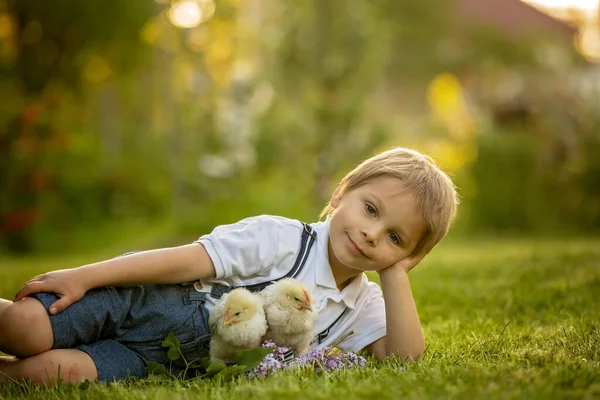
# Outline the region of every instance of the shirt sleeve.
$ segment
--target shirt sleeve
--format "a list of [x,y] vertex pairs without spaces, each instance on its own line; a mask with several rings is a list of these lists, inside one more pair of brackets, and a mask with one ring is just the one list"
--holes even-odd
[[272,266],[279,252],[281,222],[268,216],[259,216],[245,219],[234,224],[217,226],[210,234],[201,236],[196,242],[204,246],[214,265],[216,273],[215,279],[221,279],[233,277],[247,277],[257,274]]
[[381,290],[377,284],[369,282],[367,287],[369,288],[364,304],[350,328],[354,333],[341,342],[339,347],[345,351],[358,352],[368,345],[385,336],[386,332],[385,304],[383,299]]

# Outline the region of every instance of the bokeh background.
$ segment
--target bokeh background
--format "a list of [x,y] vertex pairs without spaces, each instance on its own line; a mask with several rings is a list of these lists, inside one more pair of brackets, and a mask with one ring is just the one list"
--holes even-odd
[[54,0],[0,0],[0,252],[11,255],[86,251],[116,243],[181,244],[211,230],[216,225],[267,212],[314,222],[341,176],[361,160],[391,146],[409,146],[431,155],[455,180],[462,198],[461,213],[450,235],[456,239],[505,236],[586,236],[600,233],[600,55],[599,12],[596,0],[493,0],[411,1],[301,0],[290,2],[270,0]]

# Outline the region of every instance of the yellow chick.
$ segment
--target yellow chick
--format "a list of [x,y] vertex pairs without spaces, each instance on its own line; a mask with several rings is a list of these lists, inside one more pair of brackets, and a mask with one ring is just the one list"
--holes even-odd
[[285,278],[269,286],[258,294],[263,298],[268,328],[264,339],[271,340],[279,346],[291,348],[296,356],[304,354],[307,350],[313,338],[313,329],[318,313],[313,308],[313,299],[310,291],[307,286],[293,278]]
[[235,354],[239,351],[260,346],[263,337],[267,330],[267,326],[262,298],[243,288],[238,288],[223,296],[213,309],[209,317],[209,325],[211,329],[210,354],[211,359],[217,359],[225,361],[233,361]]

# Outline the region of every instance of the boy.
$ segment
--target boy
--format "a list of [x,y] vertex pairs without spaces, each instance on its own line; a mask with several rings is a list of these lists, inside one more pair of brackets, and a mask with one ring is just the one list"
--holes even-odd
[[[65,382],[89,380],[111,381],[129,376],[145,377],[145,362],[151,360],[168,364],[166,350],[159,345],[169,331],[174,331],[188,360],[206,356],[210,334],[207,324],[208,314],[219,297],[220,288],[254,285],[278,279],[293,271],[294,275],[312,290],[319,313],[313,346],[325,346],[335,343],[344,351],[364,350],[378,357],[395,354],[406,360],[416,360],[424,351],[425,345],[407,274],[446,234],[456,213],[457,195],[451,180],[427,157],[413,150],[394,148],[366,160],[343,178],[322,214],[327,220],[309,226],[283,217],[262,216],[245,219],[235,224],[218,227],[192,244],[142,252],[72,269],[49,272],[26,283],[12,301],[0,300],[0,351],[17,356],[0,358],[0,382],[16,379],[27,379],[46,385],[60,378]],[[367,280],[362,271],[377,271],[381,279],[381,288]]]

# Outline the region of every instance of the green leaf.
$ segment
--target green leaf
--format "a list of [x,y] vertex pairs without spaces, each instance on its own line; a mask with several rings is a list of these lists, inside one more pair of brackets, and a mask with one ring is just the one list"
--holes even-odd
[[211,362],[210,357],[206,356],[208,357],[204,357],[199,360],[201,366],[206,370],[209,368]]
[[227,368],[226,364],[221,360],[213,360],[209,363],[211,364],[206,369],[207,374],[210,375],[214,375]]
[[168,353],[167,353],[169,360],[174,361],[178,359],[181,355],[180,348],[180,340],[175,336],[174,332],[169,332],[166,338],[162,343],[162,347],[169,347]]
[[218,377],[222,377],[223,379],[228,380],[232,378],[237,375],[239,375],[247,371],[247,367],[244,365],[234,365],[226,368],[220,371],[217,375]]
[[168,373],[166,370],[165,366],[159,363],[152,361],[147,361],[146,363],[146,367],[148,375],[168,375]]
[[236,364],[241,366],[245,366],[245,371],[251,370],[258,366],[268,354],[272,353],[273,349],[259,347],[240,351],[236,354],[235,359]]
[[169,359],[169,360],[174,361],[178,359],[180,357],[181,353],[180,353],[178,348],[171,347],[168,351],[167,355]]

